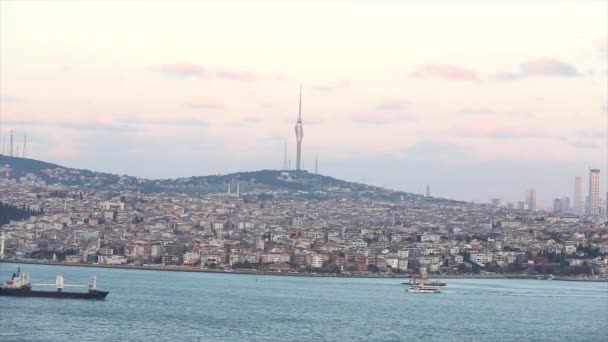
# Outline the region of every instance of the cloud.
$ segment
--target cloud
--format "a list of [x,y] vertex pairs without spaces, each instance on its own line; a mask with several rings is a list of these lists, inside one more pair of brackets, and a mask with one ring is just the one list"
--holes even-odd
[[23,101],[23,99],[21,98],[3,94],[0,94],[0,104],[4,104],[15,103]]
[[453,143],[429,141],[422,141],[406,148],[405,151],[406,157],[410,159],[421,160],[436,160],[457,159],[467,158],[471,153],[470,149]]
[[[142,126],[146,125],[155,126],[208,126],[211,124],[207,120],[203,120],[193,116],[176,116],[166,115],[161,118],[142,118],[138,116],[131,115],[127,116],[122,116],[116,119],[117,122],[137,126]],[[169,119],[166,117],[172,117]]]
[[522,78],[522,75],[516,73],[508,72],[498,72],[493,74],[488,77],[492,80],[497,81],[509,81],[518,80]]
[[196,118],[176,118],[178,119],[163,121],[158,121],[154,124],[167,125],[180,126],[184,126],[189,127],[196,126],[200,127],[201,126],[205,127],[209,126],[209,122],[205,120],[203,120]]
[[251,116],[247,117],[244,117],[242,121],[246,123],[253,124],[255,124],[263,122],[262,118]]
[[415,121],[416,119],[412,116],[406,113],[401,112],[375,111],[377,112],[363,113],[356,114],[352,116],[352,122],[359,124],[389,124],[401,121]]
[[546,76],[569,77],[576,77],[582,75],[572,65],[550,58],[541,58],[532,60],[521,63],[520,68],[523,76]]
[[570,142],[569,145],[576,148],[581,149],[599,149],[599,144],[595,143],[586,142],[580,141],[576,141],[574,142]]
[[478,80],[477,72],[474,69],[450,64],[428,64],[418,68],[415,72],[410,73],[410,77],[423,79],[426,78],[438,78],[447,80],[462,81],[474,81]]
[[212,99],[206,98],[202,98],[198,97],[200,98],[192,98],[185,101],[185,105],[192,108],[196,108],[215,109],[223,108],[224,104],[220,101]]
[[207,76],[205,69],[201,66],[197,64],[185,62],[181,62],[173,64],[166,64],[156,67],[151,68],[167,75],[179,76],[184,77],[203,77]]
[[493,110],[489,108],[483,107],[478,107],[476,108],[465,108],[461,109],[458,113],[462,115],[481,116],[493,115],[498,114]]
[[346,80],[341,80],[339,81],[333,82],[326,84],[316,85],[312,88],[318,91],[326,92],[344,89],[350,87],[350,81]]
[[217,78],[224,79],[232,80],[251,81],[259,79],[258,75],[252,72],[246,71],[231,70],[222,68],[215,69],[215,74]]
[[587,130],[583,131],[579,131],[574,135],[581,138],[594,139],[602,139],[606,138],[606,132],[601,130]]
[[83,131],[112,131],[114,132],[119,131],[123,132],[130,131],[136,131],[136,128],[131,126],[125,125],[121,123],[110,123],[93,120],[83,121],[72,121],[50,120],[8,120],[3,123],[8,125],[36,127],[55,127]]
[[461,137],[479,137],[498,140],[531,139],[540,139],[544,138],[549,139],[553,139],[557,138],[540,131],[535,131],[527,127],[515,127],[502,125],[492,119],[476,119],[468,122],[459,128],[455,129],[451,134]]
[[608,111],[608,105],[603,105],[600,107],[600,111],[605,112],[603,113],[607,113]]
[[595,43],[596,48],[601,57],[604,58],[608,57],[608,35],[601,37],[596,40]]
[[546,138],[550,137],[541,133],[532,131],[527,129],[511,128],[501,128],[488,133],[485,135],[489,138],[500,140],[522,139],[541,138]]
[[179,62],[172,64],[168,64],[152,67],[151,69],[167,75],[183,77],[194,77],[203,78],[214,77],[218,79],[249,81],[260,79],[256,73],[248,71],[236,70],[225,68],[205,68],[199,64],[187,62]]
[[377,105],[376,108],[377,111],[395,111],[402,110],[406,109],[409,105],[409,103],[404,101],[386,101]]

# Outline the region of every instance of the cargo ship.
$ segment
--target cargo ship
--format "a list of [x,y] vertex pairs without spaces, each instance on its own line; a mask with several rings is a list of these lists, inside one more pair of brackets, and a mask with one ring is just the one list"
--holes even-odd
[[[30,274],[19,269],[13,275],[11,279],[0,284],[0,296],[31,297],[53,298],[66,299],[89,299],[104,300],[110,291],[101,291],[96,288],[96,277],[93,276],[87,292],[74,292],[64,291],[64,287],[68,286],[73,287],[85,287],[88,285],[68,285],[64,284],[64,280],[62,275],[57,275],[55,284],[30,284]],[[50,291],[36,290],[32,289],[32,285],[41,286],[56,286],[56,291]]]

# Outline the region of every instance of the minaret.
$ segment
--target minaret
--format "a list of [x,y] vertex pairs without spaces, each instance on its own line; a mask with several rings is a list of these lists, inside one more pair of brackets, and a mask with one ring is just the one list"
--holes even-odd
[[301,113],[301,99],[302,89],[300,84],[299,110],[299,114],[297,122],[295,126],[295,130],[297,142],[297,146],[296,167],[296,171],[300,171],[301,169],[301,145],[303,137],[303,131]]

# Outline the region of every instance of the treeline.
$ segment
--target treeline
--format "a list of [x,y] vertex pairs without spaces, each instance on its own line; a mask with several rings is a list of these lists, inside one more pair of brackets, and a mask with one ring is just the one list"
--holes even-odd
[[16,206],[0,202],[0,225],[6,224],[13,220],[23,220],[28,218],[32,216],[40,215],[44,213],[43,209],[37,210],[28,207],[24,205],[20,206]]

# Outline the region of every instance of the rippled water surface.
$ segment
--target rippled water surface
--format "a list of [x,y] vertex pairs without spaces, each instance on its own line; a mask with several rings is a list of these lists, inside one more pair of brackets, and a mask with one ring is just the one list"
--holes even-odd
[[[441,294],[409,294],[399,279],[363,279],[290,277],[149,271],[32,265],[21,265],[22,269],[31,272],[32,282],[52,282],[56,273],[63,273],[67,283],[87,283],[90,276],[97,273],[99,288],[111,291],[106,301],[93,301],[0,297],[0,341],[349,341],[608,341],[608,283],[592,283],[528,280],[448,280],[448,285]],[[0,263],[0,278],[6,280],[16,268],[15,264]]]

